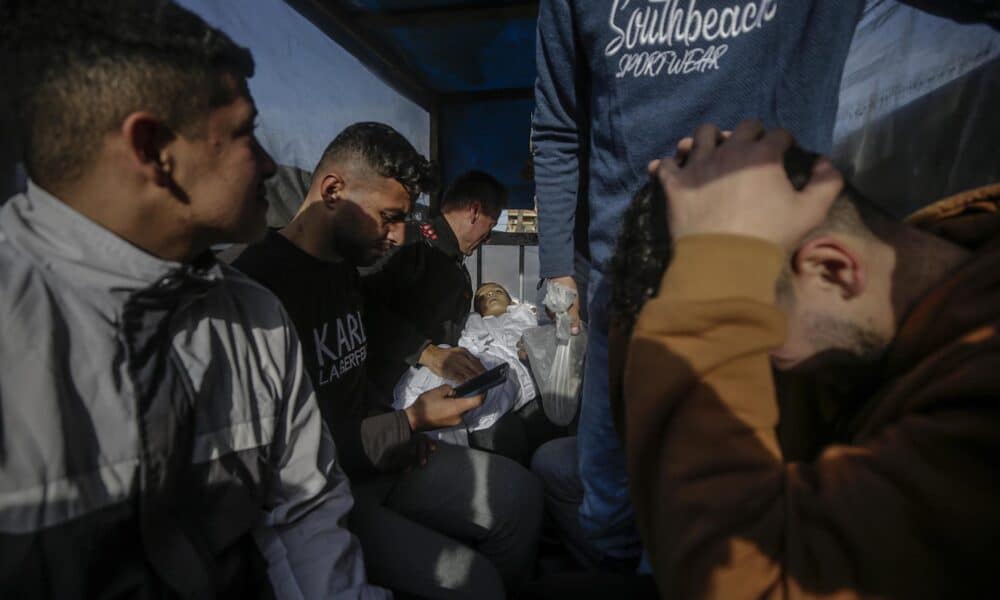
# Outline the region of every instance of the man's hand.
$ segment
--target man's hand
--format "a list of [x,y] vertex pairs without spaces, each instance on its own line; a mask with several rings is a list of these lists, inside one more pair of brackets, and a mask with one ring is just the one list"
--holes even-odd
[[426,466],[431,456],[437,448],[437,444],[435,440],[425,435],[418,435],[416,439],[417,466],[421,467]]
[[727,140],[715,126],[703,125],[697,130],[691,142],[683,142],[677,158],[650,162],[650,172],[658,177],[666,193],[671,234],[674,240],[684,236],[705,233],[737,234],[765,239],[791,251],[806,233],[821,223],[843,186],[843,178],[828,159],[822,157],[814,166],[809,183],[799,192],[794,189],[783,167],[783,156],[794,141],[788,131],[777,129],[766,133],[760,121],[748,120],[741,123]]
[[442,385],[421,394],[413,404],[404,410],[407,417],[412,431],[416,432],[454,426],[462,423],[462,415],[469,410],[479,407],[483,403],[484,395],[461,398],[454,397],[454,389],[449,385]]
[[421,354],[418,362],[429,369],[437,375],[447,380],[459,383],[467,381],[484,372],[485,368],[480,361],[467,350],[461,347],[447,348],[440,348],[432,344],[427,346]]
[[[577,293],[576,301],[569,307],[567,314],[572,318],[570,331],[572,335],[577,335],[580,331],[580,315],[579,307],[581,300],[579,296],[579,292],[575,280],[572,276],[565,276],[547,279],[550,285],[556,283],[568,288]],[[550,317],[554,318],[550,311]]]

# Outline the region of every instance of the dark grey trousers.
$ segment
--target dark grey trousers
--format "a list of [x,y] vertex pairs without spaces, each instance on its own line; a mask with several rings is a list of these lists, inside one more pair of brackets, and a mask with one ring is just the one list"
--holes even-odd
[[522,466],[507,458],[467,448],[440,443],[426,466],[353,485],[356,506],[351,515],[351,527],[361,542],[370,581],[403,593],[426,598],[504,598],[506,590],[513,591],[532,576],[543,512],[541,485],[535,476]]

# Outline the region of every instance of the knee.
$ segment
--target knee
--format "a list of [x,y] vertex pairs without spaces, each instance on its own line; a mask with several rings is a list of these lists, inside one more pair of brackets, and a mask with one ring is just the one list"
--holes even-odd
[[520,506],[524,506],[530,509],[537,507],[540,516],[543,499],[543,486],[537,475],[520,464],[510,460],[510,467],[508,476],[512,484],[512,490],[514,491],[515,503]]
[[490,457],[491,465],[489,470],[494,475],[492,488],[500,492],[494,496],[501,500],[502,506],[496,506],[495,514],[502,515],[501,520],[509,522],[516,522],[529,527],[540,526],[543,508],[543,486],[536,475],[518,463],[504,457],[494,455]]
[[497,569],[490,560],[477,552],[467,549],[459,556],[444,556],[447,560],[439,563],[434,575],[440,588],[448,591],[450,596],[458,598],[481,599],[495,599],[500,600],[505,597],[505,587],[503,579]]
[[561,481],[574,477],[577,470],[576,441],[573,437],[554,439],[543,445],[535,452],[531,462],[531,469],[541,481],[546,489],[558,486]]

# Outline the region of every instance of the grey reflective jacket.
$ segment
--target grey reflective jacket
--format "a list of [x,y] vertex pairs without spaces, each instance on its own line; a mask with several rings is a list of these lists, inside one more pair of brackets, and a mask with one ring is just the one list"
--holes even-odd
[[289,319],[273,294],[208,256],[192,265],[163,261],[140,250],[87,219],[31,183],[26,194],[11,198],[0,213],[0,597],[209,597],[223,595],[290,598],[385,597],[387,591],[366,585],[360,546],[342,524],[353,503],[349,485],[337,463],[334,445],[320,418],[313,390],[303,369],[300,346]]

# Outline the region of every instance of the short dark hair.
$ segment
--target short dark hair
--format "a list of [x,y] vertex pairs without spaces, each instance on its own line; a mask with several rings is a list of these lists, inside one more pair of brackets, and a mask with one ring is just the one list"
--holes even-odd
[[[655,295],[673,254],[667,212],[667,202],[661,183],[651,178],[635,195],[625,213],[611,265],[612,281],[611,316],[625,335],[630,335],[640,311],[648,299]],[[883,211],[867,200],[848,183],[843,191],[833,204],[823,223],[807,235],[806,239],[826,231],[838,231],[871,237],[874,226],[891,220]],[[794,188],[801,190],[808,183],[813,167],[819,155],[794,146],[786,152],[783,162],[786,173]],[[778,288],[787,287],[791,275],[786,264],[778,281]]]
[[322,166],[335,161],[358,159],[375,171],[379,176],[394,179],[400,183],[414,199],[422,193],[430,193],[437,189],[437,180],[434,165],[418,152],[405,137],[389,125],[377,122],[359,122],[349,126],[339,133],[323,152],[315,171],[319,172]]
[[240,94],[247,94],[244,79],[253,76],[254,64],[250,52],[191,12],[168,0],[11,0],[0,11],[2,38],[13,60],[14,80],[19,82],[15,102],[22,123],[21,140],[28,174],[41,183],[63,183],[80,177],[95,156],[104,135],[116,129],[128,114],[140,110],[151,112],[180,133],[197,138],[210,109],[230,103]]
[[672,257],[672,248],[667,219],[665,195],[659,182],[650,179],[636,194],[623,216],[622,224],[611,266],[612,280],[611,314],[614,321],[626,336],[630,335],[640,310],[649,298],[656,294],[661,280]]
[[505,187],[501,182],[491,175],[482,171],[472,170],[461,175],[454,180],[441,199],[440,212],[465,208],[474,202],[479,202],[483,212],[494,218],[498,218],[500,214],[508,205],[508,193]]

